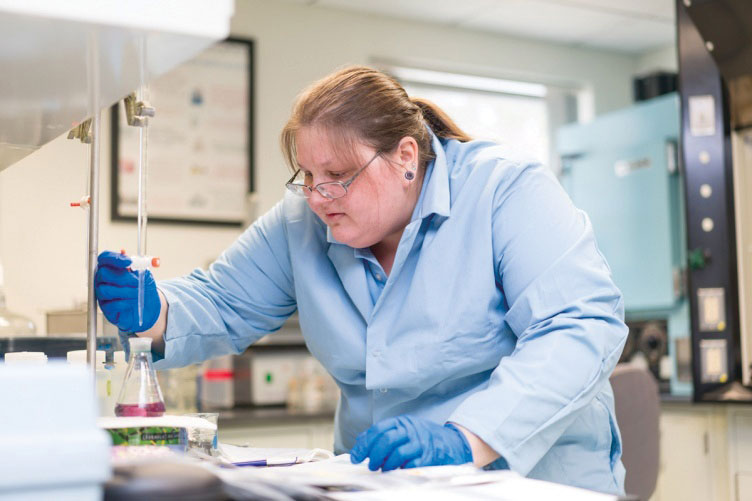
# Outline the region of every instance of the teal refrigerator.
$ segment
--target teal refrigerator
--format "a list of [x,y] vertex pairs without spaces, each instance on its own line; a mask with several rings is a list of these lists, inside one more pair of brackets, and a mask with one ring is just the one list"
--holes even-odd
[[690,396],[692,389],[689,308],[686,293],[686,236],[681,167],[678,162],[678,147],[680,123],[678,94],[672,93],[637,103],[628,108],[605,114],[586,124],[570,124],[559,129],[556,138],[557,149],[561,159],[560,181],[577,207],[585,211],[591,220],[600,249],[610,265],[614,280],[624,295],[626,321],[631,330],[621,361],[646,364],[656,376],[663,393],[678,396]]

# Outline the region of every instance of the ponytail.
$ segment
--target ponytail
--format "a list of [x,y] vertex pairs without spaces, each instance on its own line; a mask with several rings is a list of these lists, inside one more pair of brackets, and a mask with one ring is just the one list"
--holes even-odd
[[432,102],[423,98],[413,97],[409,99],[419,107],[423,115],[425,121],[436,135],[444,139],[454,139],[463,142],[467,142],[473,139],[468,135],[440,108]]

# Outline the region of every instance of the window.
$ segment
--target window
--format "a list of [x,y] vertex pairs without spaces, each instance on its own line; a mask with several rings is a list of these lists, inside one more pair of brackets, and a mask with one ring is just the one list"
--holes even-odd
[[552,132],[563,123],[576,120],[573,112],[563,119],[557,120],[561,114],[555,111],[561,108],[559,101],[564,100],[564,106],[571,110],[577,107],[572,105],[574,93],[549,88],[541,84],[399,67],[390,67],[386,69],[399,80],[411,96],[422,97],[432,101],[440,107],[467,133],[475,139],[488,139],[510,147],[524,156],[536,159],[558,170],[558,162],[552,159]]

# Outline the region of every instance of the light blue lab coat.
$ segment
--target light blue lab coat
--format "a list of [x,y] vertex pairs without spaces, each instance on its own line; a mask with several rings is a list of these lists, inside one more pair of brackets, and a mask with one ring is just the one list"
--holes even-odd
[[429,166],[412,220],[404,231],[388,279],[369,250],[358,250],[336,242],[327,228],[300,198],[289,195],[249,228],[207,271],[197,270],[187,277],[159,282],[169,304],[165,359],[157,362],[157,368],[181,366],[228,353],[242,353],[252,342],[278,329],[297,308],[306,345],[338,383],[342,395],[336,415],[335,452],[348,452],[358,434],[383,418],[409,413],[441,423],[452,420],[475,433],[504,458],[496,462],[524,475],[614,493],[623,492],[624,469],[620,461],[621,445],[609,380],[626,338],[622,297],[597,246],[588,216],[575,208],[552,174],[538,164],[516,160],[492,143],[432,139],[436,158]]

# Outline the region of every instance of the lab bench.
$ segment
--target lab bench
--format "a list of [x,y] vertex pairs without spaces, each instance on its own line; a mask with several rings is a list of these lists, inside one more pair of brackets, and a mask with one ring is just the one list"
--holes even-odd
[[218,438],[219,442],[265,448],[269,447],[318,448],[332,450],[334,439],[334,416],[332,412],[325,412],[309,414],[294,413],[283,407],[273,408],[243,408],[224,411],[219,411],[218,426]]
[[[663,396],[661,404],[661,452],[658,484],[651,501],[727,499],[737,501],[752,500],[752,408],[714,403],[704,404],[693,403],[685,397]],[[333,417],[332,413],[294,414],[283,408],[220,410],[219,423],[219,442],[249,445],[260,447],[298,447],[331,449],[333,441]]]

